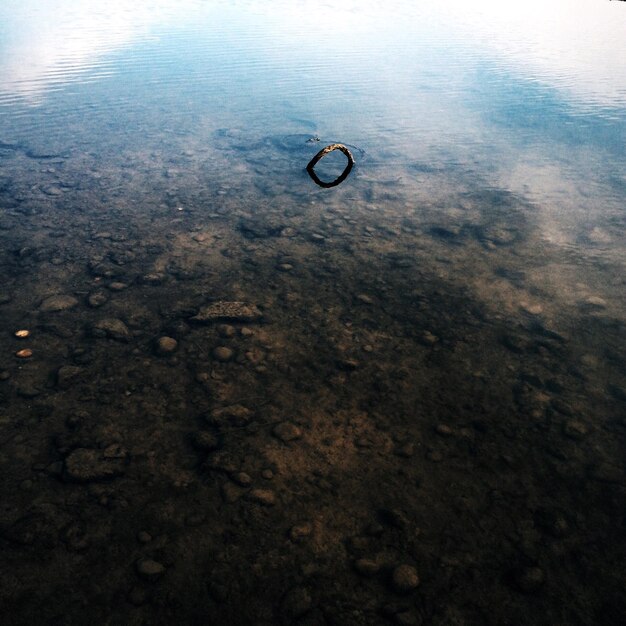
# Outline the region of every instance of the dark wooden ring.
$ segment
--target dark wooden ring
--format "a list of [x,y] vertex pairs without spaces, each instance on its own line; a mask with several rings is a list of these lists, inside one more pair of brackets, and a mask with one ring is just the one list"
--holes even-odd
[[[317,185],[324,188],[330,188],[338,185],[347,178],[354,164],[354,158],[349,149],[342,144],[331,144],[318,152],[311,160],[307,166],[306,169],[310,176]],[[330,182],[321,181],[314,170],[315,165],[326,155],[335,150],[339,150],[347,157],[348,162],[342,173],[334,180]]]

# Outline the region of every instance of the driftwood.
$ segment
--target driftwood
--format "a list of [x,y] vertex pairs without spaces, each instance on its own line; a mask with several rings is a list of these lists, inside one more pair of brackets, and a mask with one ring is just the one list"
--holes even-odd
[[[326,188],[337,186],[347,178],[355,162],[353,156],[348,148],[342,144],[335,143],[328,146],[319,151],[310,161],[306,168],[307,171],[315,183],[321,187]],[[325,156],[335,150],[339,150],[347,157],[348,162],[342,173],[334,180],[330,182],[325,182],[319,179],[314,170],[315,165]]]

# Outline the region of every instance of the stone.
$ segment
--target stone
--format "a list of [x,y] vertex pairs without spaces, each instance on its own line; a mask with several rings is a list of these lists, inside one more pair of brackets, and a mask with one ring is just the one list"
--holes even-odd
[[83,372],[83,368],[76,366],[66,365],[59,368],[57,372],[57,386],[62,389],[67,389],[73,385],[79,378]]
[[372,297],[366,294],[358,294],[356,297],[357,301],[358,301],[364,304],[370,305],[374,303],[374,301]]
[[22,349],[18,351],[15,354],[16,357],[22,359],[26,359],[32,357],[33,353],[34,352],[30,349]]
[[108,337],[118,341],[127,342],[131,339],[131,334],[128,328],[124,322],[116,318],[105,318],[95,322],[92,327],[92,333],[97,337]]
[[254,416],[254,412],[243,405],[236,404],[214,409],[205,418],[209,424],[219,427],[226,425],[245,426],[251,421]]
[[213,356],[217,361],[222,362],[227,362],[233,359],[235,353],[233,349],[229,347],[225,346],[218,346],[212,351]]
[[428,330],[426,330],[418,337],[418,341],[423,345],[428,346],[432,346],[436,344],[439,340],[439,338]]
[[295,587],[286,592],[281,602],[280,610],[283,621],[287,624],[291,624],[295,620],[306,614],[312,607],[312,598],[308,589],[304,587]]
[[96,290],[98,291],[91,292],[88,296],[88,303],[90,307],[94,308],[98,308],[102,306],[108,302],[109,298],[108,294],[102,290]]
[[169,355],[176,351],[178,346],[178,342],[174,338],[166,336],[157,338],[155,348],[158,355],[164,356]]
[[121,291],[127,288],[129,286],[125,283],[117,281],[116,281],[109,283],[108,288],[109,290],[117,292]]
[[261,311],[254,305],[236,301],[218,301],[201,308],[197,315],[191,318],[194,321],[201,323],[208,323],[220,321],[227,321],[250,322],[258,321],[262,316]]
[[165,566],[155,560],[149,559],[140,559],[135,564],[135,568],[137,573],[141,578],[150,582],[153,582],[162,577],[166,570]]
[[42,312],[56,312],[65,311],[73,308],[79,304],[79,301],[74,297],[67,295],[54,295],[43,300],[39,306],[39,310]]
[[364,558],[360,558],[362,559],[357,559],[354,563],[354,567],[357,572],[362,575],[367,577],[376,575],[380,570],[380,566],[375,560]]
[[299,542],[308,537],[312,534],[313,527],[310,522],[302,522],[304,523],[297,524],[291,527],[289,534],[290,539],[295,542]]
[[264,506],[274,506],[276,503],[276,495],[274,491],[267,489],[253,489],[247,494],[247,498],[251,501]]
[[139,543],[146,544],[152,541],[152,535],[143,529],[142,531],[139,531],[137,535],[137,539]]
[[105,452],[96,449],[86,448],[77,448],[70,453],[66,458],[64,464],[65,477],[69,480],[75,482],[94,482],[107,481],[123,474],[124,470],[124,458],[112,458],[111,456],[105,457]]
[[407,593],[413,590],[419,586],[420,580],[416,568],[406,564],[398,565],[393,571],[392,576],[392,586],[394,590],[399,593]]
[[285,443],[298,439],[302,436],[302,430],[295,425],[289,422],[282,422],[274,427],[273,431],[273,435]]
[[234,326],[227,324],[222,324],[218,326],[218,332],[222,338],[233,338],[236,334],[236,329]]
[[237,484],[242,487],[249,487],[252,483],[252,479],[248,473],[244,472],[235,472],[230,478]]
[[452,435],[453,434],[453,430],[448,425],[444,424],[438,424],[435,429],[436,433],[444,437],[448,437]]
[[217,449],[219,446],[219,441],[217,436],[213,433],[209,431],[200,431],[192,434],[192,442],[195,448],[199,450],[206,451],[211,451]]
[[244,492],[241,488],[237,486],[230,482],[224,482],[221,487],[221,494],[223,499],[225,503],[231,504],[237,501],[241,497]]
[[533,593],[539,589],[545,583],[545,575],[542,569],[535,566],[523,567],[514,572],[513,579],[514,586],[520,591],[524,593]]
[[571,419],[564,422],[562,430],[564,435],[572,439],[581,440],[585,438],[588,434],[589,430],[587,425],[583,421],[576,419]]

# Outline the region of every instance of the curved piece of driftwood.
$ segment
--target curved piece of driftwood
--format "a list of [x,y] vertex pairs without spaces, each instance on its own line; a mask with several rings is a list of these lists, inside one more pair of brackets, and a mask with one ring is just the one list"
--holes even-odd
[[[311,160],[307,166],[306,169],[310,176],[317,185],[324,188],[330,188],[338,185],[347,178],[355,162],[353,156],[348,148],[342,144],[335,143],[325,147],[316,154]],[[321,181],[314,170],[315,165],[325,156],[335,150],[339,150],[347,157],[348,161],[346,167],[343,171],[337,178],[330,182]]]

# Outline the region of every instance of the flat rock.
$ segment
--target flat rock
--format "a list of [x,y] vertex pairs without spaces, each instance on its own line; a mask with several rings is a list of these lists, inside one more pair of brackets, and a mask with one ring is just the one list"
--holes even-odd
[[77,448],[66,457],[64,465],[65,475],[70,481],[79,482],[93,482],[106,481],[114,478],[120,475],[124,472],[124,458],[117,457],[110,452],[108,447],[105,451],[89,448]]
[[129,341],[132,335],[124,322],[116,318],[105,318],[95,322],[92,327],[93,334],[98,337],[108,337],[120,341]]
[[228,320],[242,322],[251,322],[259,320],[262,316],[261,312],[255,305],[237,301],[218,301],[201,308],[197,315],[191,318],[194,321],[202,323],[209,323]]
[[79,304],[79,302],[75,297],[67,295],[54,295],[43,300],[39,306],[39,310],[42,312],[58,312],[68,310],[73,308]]

